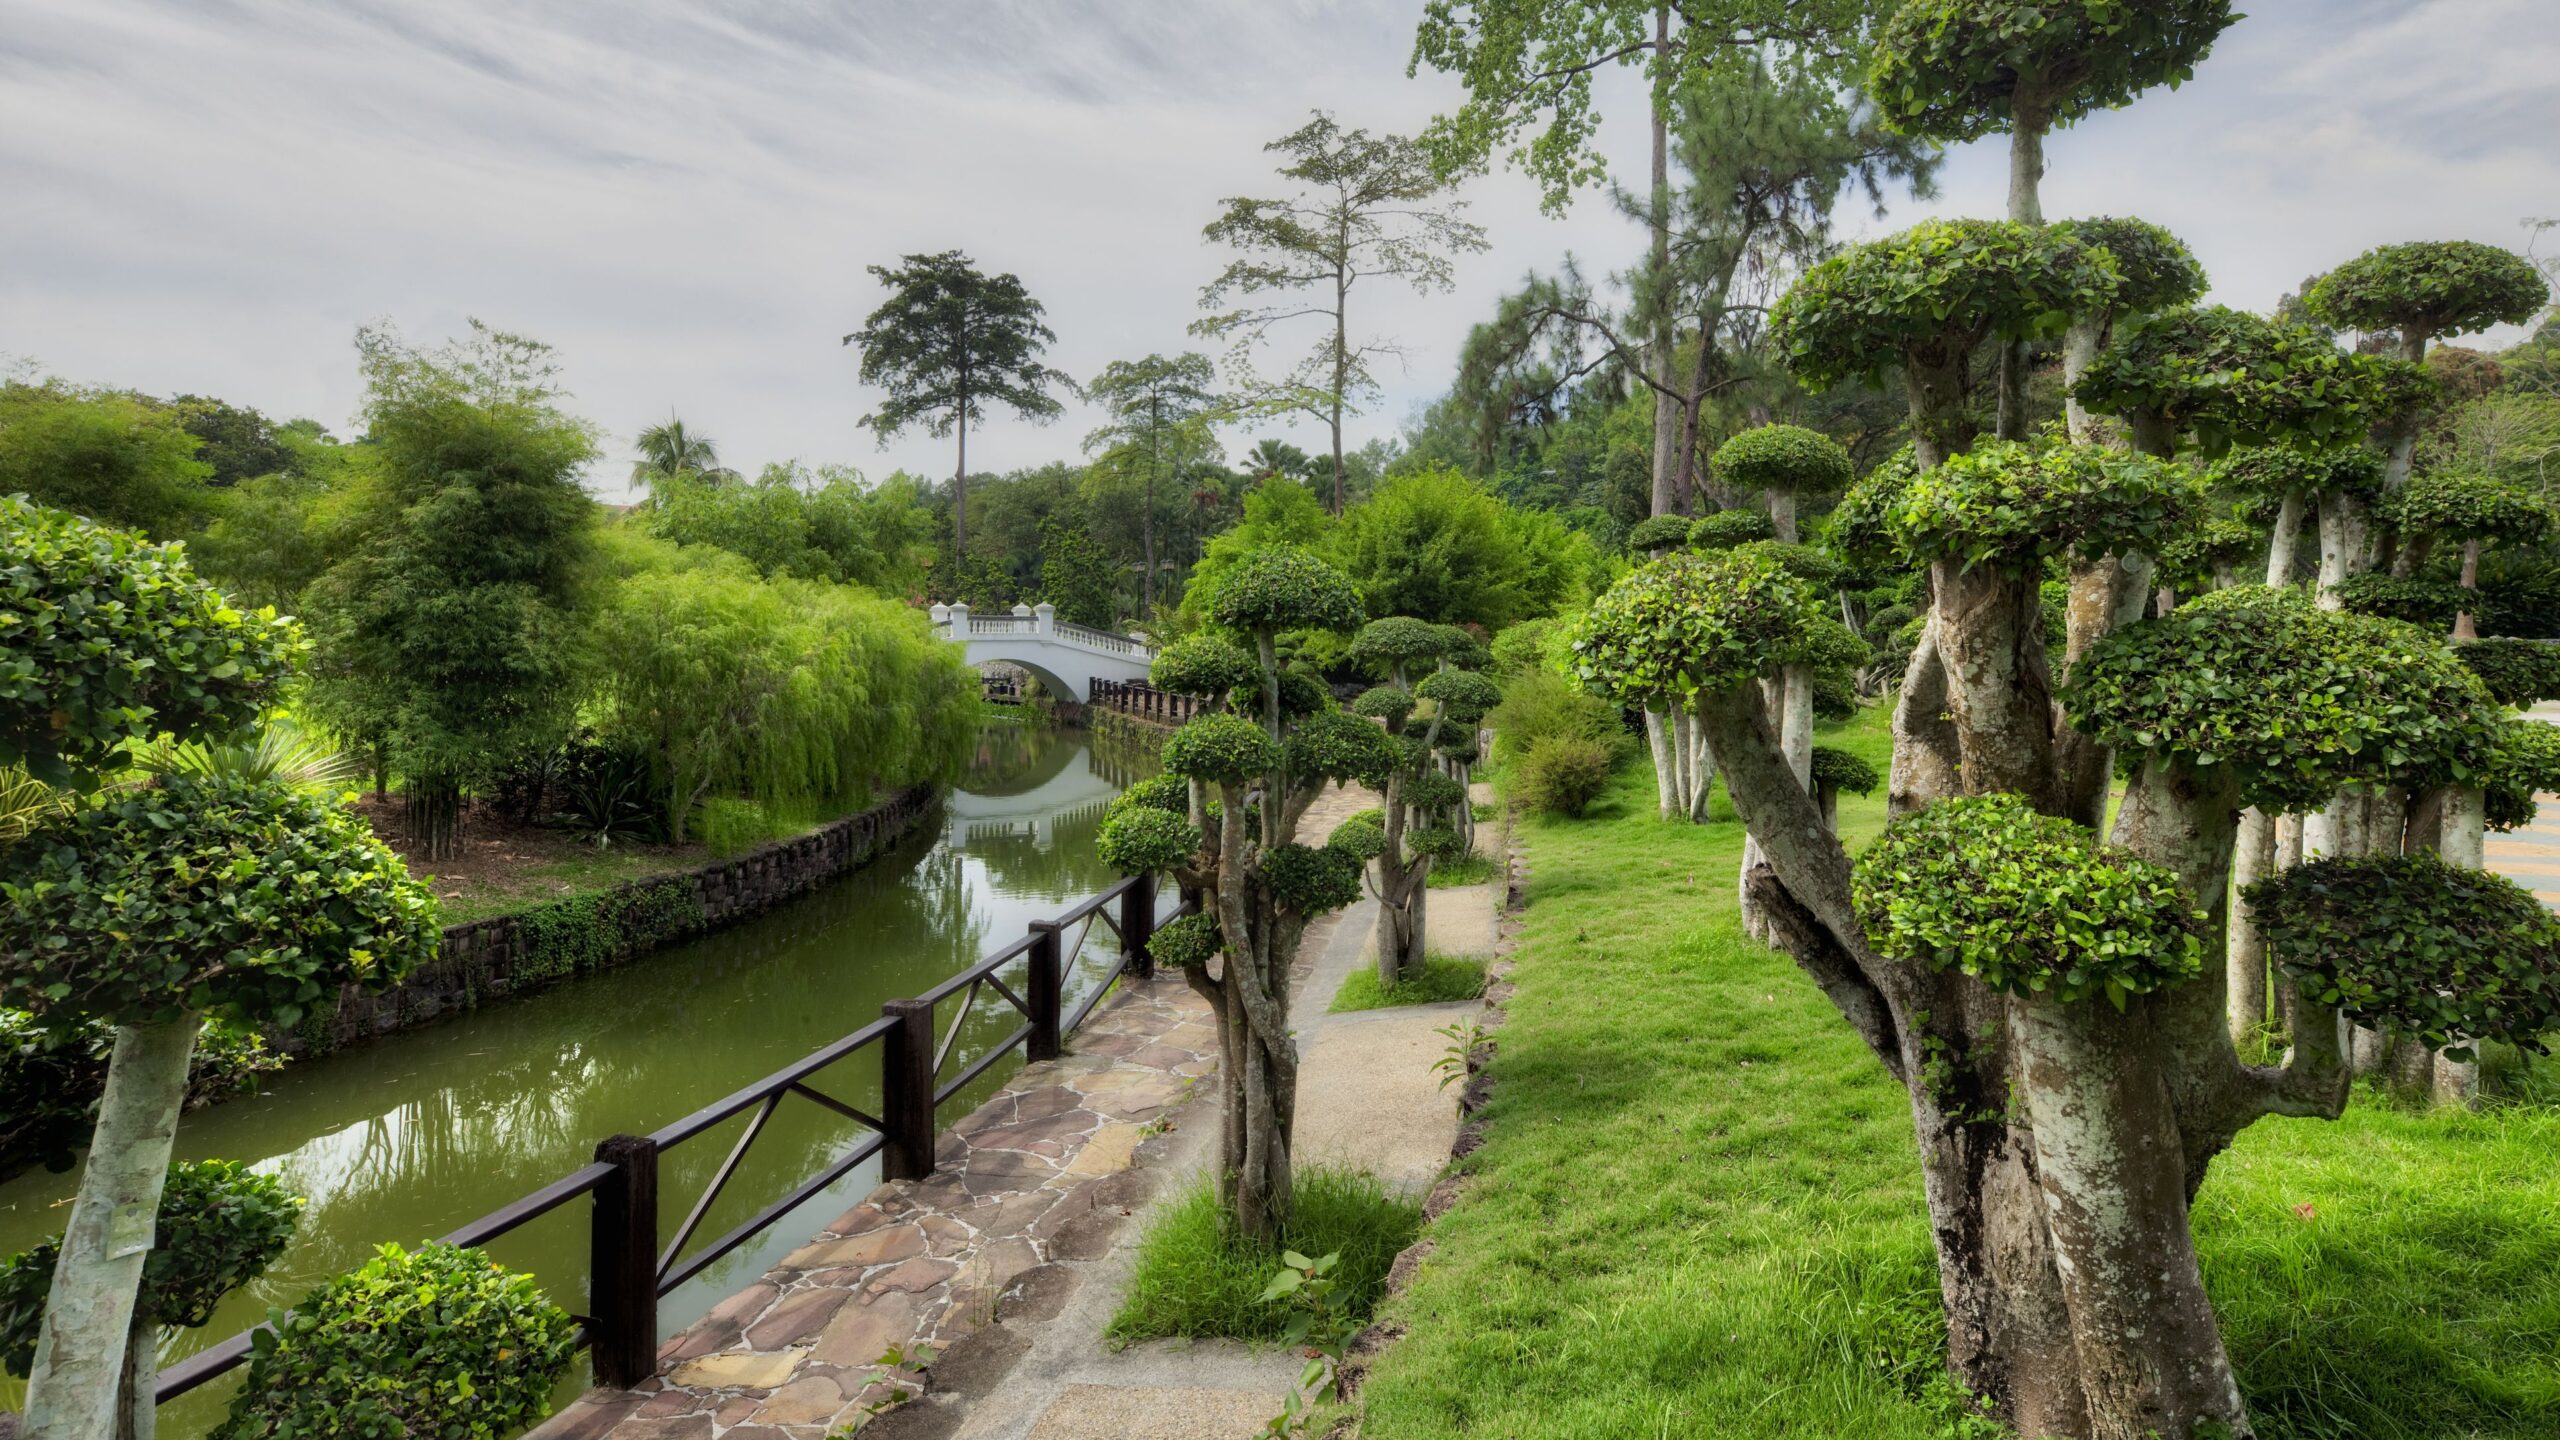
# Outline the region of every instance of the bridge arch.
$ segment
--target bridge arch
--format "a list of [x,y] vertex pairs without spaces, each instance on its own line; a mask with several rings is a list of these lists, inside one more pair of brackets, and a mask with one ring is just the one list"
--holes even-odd
[[1079,703],[1090,700],[1095,681],[1133,682],[1146,680],[1155,653],[1152,648],[1138,638],[1058,621],[1052,604],[1015,605],[1010,613],[976,614],[964,603],[933,605],[929,613],[939,634],[964,647],[965,661],[976,668],[1000,662],[1027,670],[1058,697]]

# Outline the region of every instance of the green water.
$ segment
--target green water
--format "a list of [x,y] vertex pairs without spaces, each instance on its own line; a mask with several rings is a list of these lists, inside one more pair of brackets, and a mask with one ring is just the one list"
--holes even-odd
[[[1091,852],[1103,805],[1148,762],[1092,747],[1082,733],[990,726],[938,823],[863,870],[742,925],[629,964],[286,1069],[255,1093],[186,1117],[176,1141],[180,1157],[248,1159],[308,1199],[295,1245],[263,1279],[232,1298],[211,1326],[168,1336],[163,1363],[218,1342],[391,1240],[409,1244],[446,1233],[589,1162],[596,1141],[619,1132],[646,1133],[716,1101],[878,1017],[883,1000],[918,994],[1115,879]],[[865,1132],[796,1097],[777,1110],[699,1229],[694,1247],[720,1236],[822,1169]],[[875,1160],[668,1296],[660,1319],[670,1334],[734,1292],[878,1183]],[[583,1309],[587,1252],[585,1201],[574,1201],[487,1247],[500,1262],[530,1271],[565,1308]],[[667,1153],[661,1164],[661,1235],[669,1239],[746,1125],[743,1114]],[[58,1232],[77,1176],[32,1173],[0,1186],[0,1256]],[[810,1079],[816,1088],[877,1114],[880,1048],[873,1046]],[[204,1433],[226,1405],[237,1374],[163,1408],[161,1434],[180,1440]],[[943,1075],[950,1076],[1020,1021],[991,993],[971,1011]],[[1090,992],[1116,952],[1109,929],[1094,926],[1066,983],[1069,1007]],[[1010,1060],[940,1109],[947,1125],[1002,1081]],[[0,1407],[17,1403],[18,1382],[0,1378]],[[1004,975],[1021,992],[1019,963]]]

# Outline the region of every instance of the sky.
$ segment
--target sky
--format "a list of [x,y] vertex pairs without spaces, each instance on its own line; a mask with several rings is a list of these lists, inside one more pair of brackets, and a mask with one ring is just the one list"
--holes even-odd
[[[678,414],[742,470],[783,459],[948,474],[952,442],[916,433],[882,446],[856,423],[877,399],[842,340],[885,294],[864,267],[952,247],[1024,280],[1058,337],[1049,362],[1082,379],[1112,360],[1210,346],[1184,332],[1223,256],[1200,235],[1222,197],[1274,189],[1266,144],[1324,108],[1346,125],[1410,134],[1461,98],[1446,76],[1406,76],[1418,0],[107,0],[0,0],[0,367],[158,393],[203,393],[344,429],[360,401],[351,339],[358,325],[389,321],[416,343],[442,341],[474,317],[557,346],[575,407],[606,436],[592,488],[619,494],[639,428]],[[2378,243],[2458,237],[2523,247],[2523,218],[2560,213],[2560,4],[2550,0],[2253,0],[2191,82],[2061,132],[2048,146],[2047,214],[2138,214],[2180,234],[2210,270],[2216,301],[2263,310],[2305,278]],[[1624,267],[1641,238],[1598,194],[1550,217],[1525,179],[1499,170],[1461,191],[1492,248],[1461,261],[1450,293],[1377,292],[1353,326],[1407,347],[1349,441],[1388,437],[1447,385],[1464,335],[1522,275],[1575,254],[1595,273]],[[2001,214],[2006,159],[1998,139],[1951,153],[1936,198],[1848,214],[1845,236],[1882,235],[1925,216]],[[1046,427],[1002,417],[971,436],[972,471],[1072,458],[1100,416],[1073,403]],[[1623,76],[1604,85],[1602,143],[1620,174],[1642,173],[1642,93]],[[1228,434],[1231,453],[1269,433],[1317,450],[1320,431],[1273,426]]]

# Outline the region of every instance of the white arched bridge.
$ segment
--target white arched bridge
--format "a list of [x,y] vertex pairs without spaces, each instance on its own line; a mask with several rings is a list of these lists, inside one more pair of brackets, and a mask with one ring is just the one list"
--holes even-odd
[[966,603],[934,604],[929,613],[938,631],[963,646],[966,660],[974,668],[1002,662],[1030,672],[1054,698],[1081,703],[1091,698],[1095,681],[1127,683],[1146,681],[1155,650],[1133,637],[1059,621],[1051,604],[1015,605],[1009,614],[974,614]]

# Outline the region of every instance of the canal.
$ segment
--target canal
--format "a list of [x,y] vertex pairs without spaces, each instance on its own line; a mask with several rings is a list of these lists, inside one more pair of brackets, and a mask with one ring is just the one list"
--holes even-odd
[[[176,1141],[180,1157],[249,1160],[308,1201],[294,1245],[263,1279],[232,1297],[212,1325],[166,1337],[163,1364],[245,1329],[391,1240],[409,1245],[445,1233],[587,1163],[601,1138],[650,1131],[719,1099],[879,1017],[883,1001],[918,994],[1116,878],[1092,854],[1104,804],[1153,759],[1100,747],[1082,732],[989,725],[937,823],[862,870],[743,924],[620,967],[292,1067],[245,1095],[186,1117]],[[817,1172],[864,1132],[814,1104],[791,1102],[778,1109],[700,1228],[694,1245],[727,1232]],[[747,1283],[879,1182],[874,1160],[662,1301],[662,1327],[671,1334]],[[577,1201],[490,1245],[500,1263],[531,1271],[564,1308],[582,1310],[586,1279],[585,1203]],[[58,1233],[77,1177],[34,1172],[0,1185],[0,1257]],[[661,1173],[661,1232],[670,1236],[744,1128],[743,1116],[667,1153]],[[237,1373],[162,1409],[161,1434],[187,1440],[219,1422]],[[878,1046],[811,1078],[820,1090],[877,1114]],[[946,1074],[1012,1030],[1019,1017],[992,995],[972,1011]],[[1096,983],[1116,952],[1110,930],[1095,926],[1065,987],[1069,1007]],[[1007,1062],[940,1108],[943,1124],[956,1120],[1016,1068]],[[23,1384],[0,1376],[0,1408],[16,1408]]]

